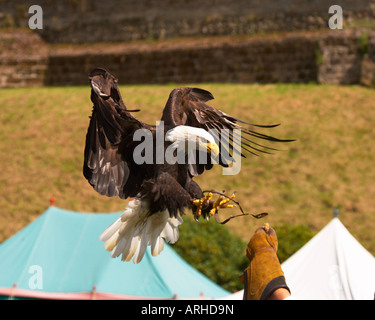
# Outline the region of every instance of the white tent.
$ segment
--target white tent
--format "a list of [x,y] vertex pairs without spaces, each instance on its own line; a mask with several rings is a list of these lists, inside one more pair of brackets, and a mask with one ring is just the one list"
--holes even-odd
[[[374,299],[375,289],[375,259],[348,231],[336,216],[316,235],[303,247],[282,264],[282,268],[285,274],[287,283],[291,290],[294,299],[317,300],[370,300]],[[230,299],[242,299],[243,292],[240,291],[227,298]]]
[[375,287],[375,259],[348,231],[336,216],[331,222],[316,235],[303,247],[282,264],[282,268],[284,272],[288,285],[291,289],[293,296],[298,299],[347,300],[355,300],[374,299]]

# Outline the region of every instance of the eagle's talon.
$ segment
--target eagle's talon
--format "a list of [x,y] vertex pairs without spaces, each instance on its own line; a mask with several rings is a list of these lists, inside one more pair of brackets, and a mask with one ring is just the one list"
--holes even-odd
[[194,212],[193,212],[196,222],[202,214],[206,220],[210,220],[208,219],[217,213],[218,213],[219,209],[230,208],[236,207],[231,204],[226,204],[230,201],[236,196],[234,192],[230,197],[226,197],[223,195],[219,195],[215,201],[211,201],[213,193],[210,192],[201,199],[191,199],[192,203],[196,207]]
[[202,203],[203,203],[201,199],[196,199],[192,201],[194,205],[198,206],[198,207],[202,205]]
[[209,213],[209,217],[213,216],[217,211],[218,211],[216,207],[215,207],[211,209]]
[[192,199],[192,203],[197,207],[194,213],[194,217],[197,222],[199,218],[202,214],[202,210],[205,205],[208,206],[213,194],[210,192],[202,198],[200,199]]
[[233,208],[234,206],[235,205],[227,204],[231,199],[234,199],[235,195],[235,193],[234,193],[228,198],[223,197],[225,196],[220,195],[213,204],[213,206],[209,213],[209,215],[210,217],[217,213],[220,210],[218,209],[227,208]]

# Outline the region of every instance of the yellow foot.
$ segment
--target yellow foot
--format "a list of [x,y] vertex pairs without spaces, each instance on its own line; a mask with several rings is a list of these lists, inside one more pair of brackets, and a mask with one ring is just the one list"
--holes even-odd
[[230,204],[227,204],[230,200],[235,198],[235,193],[231,193],[233,194],[228,198],[221,195],[218,198],[213,204],[213,206],[209,213],[209,215],[210,217],[217,213],[219,209],[226,208],[233,208],[234,206]]
[[195,220],[199,220],[197,219],[201,216],[203,207],[208,205],[210,200],[212,199],[212,193],[210,192],[202,198],[200,199],[195,199],[193,200],[193,204],[197,207],[196,211],[194,213]]

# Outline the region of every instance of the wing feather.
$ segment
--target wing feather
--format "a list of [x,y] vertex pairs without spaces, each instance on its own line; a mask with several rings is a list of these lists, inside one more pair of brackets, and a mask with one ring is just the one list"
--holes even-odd
[[[126,198],[129,196],[134,196],[139,190],[140,183],[134,183],[140,176],[134,177],[129,167],[133,165],[132,160],[132,152],[134,148],[132,138],[134,131],[140,128],[151,128],[151,127],[137,120],[126,107],[121,97],[117,84],[117,79],[104,69],[98,68],[92,71],[89,78],[91,86],[91,99],[93,103],[93,108],[87,133],[84,155],[84,160],[83,173],[85,177],[95,190],[99,193],[110,197],[117,196],[121,198]],[[130,180],[132,184],[131,189],[129,185]]]
[[[254,128],[274,128],[280,124],[266,125],[262,125],[252,124],[236,118],[206,104],[207,101],[214,99],[213,95],[204,89],[183,87],[174,89],[170,95],[163,113],[162,119],[168,125],[176,126],[179,125],[187,125],[202,128],[210,132],[214,137],[220,149],[227,152],[220,152],[218,163],[226,168],[233,157],[233,154],[238,154],[245,158],[247,153],[258,156],[260,153],[269,154],[277,149],[268,146],[261,142],[262,141],[277,142],[289,142],[295,140],[285,139],[279,139],[272,136],[257,132]],[[191,175],[197,175],[203,173],[204,169],[210,169],[213,163],[209,162],[208,164],[197,164],[189,166]],[[241,130],[241,139],[237,138],[233,133],[235,129]],[[229,134],[222,134],[223,130],[227,130]],[[254,141],[259,139],[260,141]]]

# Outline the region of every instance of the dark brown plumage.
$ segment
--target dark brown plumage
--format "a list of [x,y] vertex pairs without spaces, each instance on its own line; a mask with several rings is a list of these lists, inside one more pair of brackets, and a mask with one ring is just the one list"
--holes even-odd
[[[136,119],[132,114],[139,110],[128,110],[121,97],[118,87],[117,79],[107,71],[101,68],[97,68],[90,73],[91,99],[94,105],[86,138],[84,158],[83,174],[93,188],[101,194],[111,197],[117,196],[123,199],[135,197],[147,204],[148,213],[144,216],[148,217],[167,210],[169,217],[176,218],[183,213],[184,208],[195,210],[192,199],[198,199],[203,197],[201,188],[193,181],[193,177],[213,167],[213,160],[209,157],[206,163],[187,163],[187,153],[185,157],[185,163],[170,164],[165,162],[157,164],[155,152],[156,148],[156,126],[149,125]],[[162,119],[164,126],[164,134],[170,129],[191,128],[198,128],[207,130],[215,130],[212,135],[219,147],[220,152],[217,158],[218,163],[223,166],[228,166],[230,158],[223,155],[221,147],[224,142],[230,146],[229,156],[238,151],[243,158],[246,152],[251,154],[266,153],[274,149],[253,141],[254,138],[274,142],[285,142],[291,140],[282,140],[258,133],[251,128],[255,126],[247,123],[209,106],[206,102],[213,99],[213,95],[204,89],[182,87],[174,89],[171,93],[162,114]],[[134,141],[133,135],[139,129],[148,130],[152,136],[153,158],[151,163],[137,164],[134,158],[134,152],[141,141]],[[240,142],[233,134],[233,129],[240,129],[243,134]],[[212,205],[211,201],[206,208],[201,214],[206,217]],[[108,239],[120,232],[116,229],[104,239]],[[221,129],[228,129],[229,134],[225,138],[221,133]],[[165,141],[164,147],[166,151],[173,141]],[[197,160],[201,151],[197,150],[193,152]],[[257,126],[270,128],[275,126]],[[147,244],[152,243],[149,238]],[[249,128],[241,126],[246,124]]]

